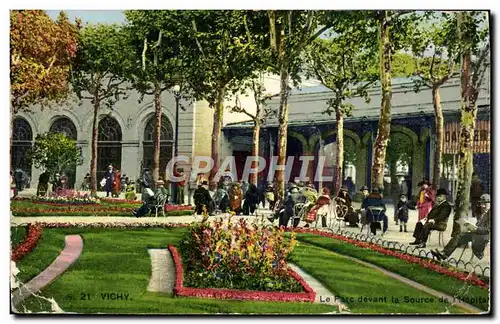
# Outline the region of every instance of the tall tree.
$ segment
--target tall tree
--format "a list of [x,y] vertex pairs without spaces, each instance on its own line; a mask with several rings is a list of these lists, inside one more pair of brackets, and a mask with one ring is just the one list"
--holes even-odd
[[155,121],[153,139],[153,178],[155,186],[160,173],[160,144],[162,113],[161,95],[165,91],[172,88],[175,84],[182,81],[178,75],[180,66],[179,55],[179,43],[175,29],[177,18],[177,12],[173,10],[132,10],[124,12],[128,22],[126,29],[129,34],[137,59],[142,64],[137,64],[133,72],[129,74],[133,86],[141,95],[141,101],[146,94],[154,97]]
[[[235,105],[231,107],[231,111],[237,113],[243,113],[249,117],[254,124],[252,140],[252,155],[254,158],[251,167],[256,169],[258,161],[259,153],[260,130],[266,118],[274,112],[266,106],[266,101],[277,95],[266,93],[266,89],[264,85],[264,77],[263,73],[257,73],[254,77],[249,79],[246,83],[253,96],[255,104],[255,113],[242,106],[238,96],[235,99]],[[249,181],[257,186],[258,183],[258,173],[251,173]]]
[[97,149],[99,116],[102,106],[112,109],[115,103],[122,97],[126,97],[126,91],[130,89],[126,84],[126,75],[135,63],[132,56],[134,50],[130,48],[126,34],[122,32],[122,26],[99,24],[97,25],[88,25],[80,30],[78,41],[80,45],[77,54],[72,70],[71,82],[75,92],[80,100],[89,100],[93,106],[93,117],[91,146],[92,150],[90,166],[91,174],[91,191],[94,196],[97,190]]
[[[278,134],[278,156],[277,163],[280,165],[285,165],[287,140],[288,116],[288,99],[290,92],[290,79],[295,84],[299,84],[304,51],[307,46],[331,27],[328,14],[323,11],[301,11],[287,10],[283,11],[269,10],[268,14],[270,46],[273,57],[273,62],[271,65],[272,71],[280,76],[280,101],[278,111],[278,119],[279,123]],[[277,199],[282,200],[285,192],[285,170],[277,170],[276,174],[277,190]]]
[[62,11],[55,22],[43,10],[11,10],[10,15],[10,78],[11,86],[10,99],[11,121],[11,132],[15,114],[22,110],[30,112],[33,105],[38,104],[43,108],[51,102],[59,102],[66,99],[70,92],[68,84],[70,64],[77,51],[77,35],[79,23],[75,24],[70,23],[66,15]]
[[[490,49],[489,36],[488,13],[483,11],[466,11],[457,13],[457,23],[459,34],[459,47],[461,59],[461,109],[460,132],[459,158],[460,160],[458,172],[458,190],[455,203],[455,219],[465,217],[469,214],[470,195],[470,191],[473,169],[473,144],[475,125],[477,113],[477,98],[487,70],[490,64]],[[457,233],[456,229],[457,225],[454,225],[454,230],[452,234]]]
[[411,26],[410,22],[415,18],[412,14],[409,18],[402,16],[409,13],[404,11],[398,12],[384,10],[373,13],[372,17],[378,24],[379,55],[381,93],[381,107],[377,134],[374,146],[374,150],[372,166],[372,176],[371,183],[372,187],[377,187],[382,188],[384,184],[383,180],[385,167],[386,155],[386,151],[390,134],[392,99],[392,55],[404,46],[403,40],[407,33],[407,29]]
[[218,173],[220,165],[220,144],[224,107],[224,102],[241,89],[243,81],[247,79],[254,72],[255,64],[259,59],[255,54],[254,34],[261,28],[259,22],[259,13],[255,12],[239,10],[220,10],[216,11],[198,10],[198,11],[182,11],[178,27],[182,39],[181,48],[183,77],[195,99],[208,101],[209,107],[214,109],[214,119],[212,132],[211,153],[214,164],[210,176],[210,180]]
[[364,23],[364,17],[349,13],[339,19],[335,25],[335,36],[327,40],[317,38],[308,48],[307,54],[308,68],[308,74],[318,79],[321,83],[333,92],[327,102],[327,109],[324,113],[336,115],[337,135],[336,144],[337,150],[334,177],[334,187],[332,193],[337,194],[342,184],[342,177],[344,161],[344,140],[343,131],[344,117],[349,117],[354,106],[347,101],[356,96],[363,96],[368,103],[369,99],[367,90],[379,77],[377,66],[377,56],[373,46],[368,39],[364,42],[360,40],[365,36],[365,28],[359,28],[360,24]]
[[[456,63],[459,57],[458,46],[458,38],[456,17],[456,13],[442,13],[442,17],[438,17],[436,12],[430,12],[425,15],[427,19],[423,19],[423,27],[415,29],[415,33],[408,38],[411,42],[411,47],[414,54],[415,62],[415,70],[413,74],[419,77],[414,80],[416,92],[420,91],[421,87],[431,88],[435,119],[436,141],[434,156],[432,183],[434,188],[439,188],[440,182],[440,174],[443,148],[444,144],[444,120],[441,103],[440,94],[440,87],[450,79],[456,72]],[[433,54],[429,56],[429,52]]]

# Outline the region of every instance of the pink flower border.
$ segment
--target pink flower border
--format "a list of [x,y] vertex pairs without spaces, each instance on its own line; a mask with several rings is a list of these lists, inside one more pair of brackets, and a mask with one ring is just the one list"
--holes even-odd
[[[456,270],[451,270],[438,264],[432,262],[413,255],[409,255],[401,252],[388,249],[376,244],[361,241],[337,234],[320,231],[315,229],[299,228],[295,228],[294,231],[298,233],[303,233],[312,234],[335,239],[352,244],[358,247],[365,248],[406,261],[410,263],[417,264],[423,267],[448,276],[456,278],[463,281],[468,282],[483,289],[489,289],[489,284],[477,277],[474,273],[470,274]],[[288,228],[287,231],[291,231]]]
[[222,299],[245,300],[273,301],[284,302],[314,302],[316,294],[308,284],[304,280],[301,276],[291,269],[288,269],[289,274],[301,284],[306,292],[302,293],[280,292],[252,291],[239,290],[231,289],[205,288],[192,288],[183,286],[183,269],[179,254],[174,246],[170,245],[167,247],[170,251],[175,265],[176,277],[174,288],[174,294],[178,296],[183,296],[209,298]]

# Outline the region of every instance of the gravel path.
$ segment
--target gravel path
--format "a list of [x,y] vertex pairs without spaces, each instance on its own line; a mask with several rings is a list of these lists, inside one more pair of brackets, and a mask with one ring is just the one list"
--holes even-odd
[[152,273],[147,290],[153,292],[168,293],[172,293],[174,288],[175,280],[175,269],[173,260],[169,250],[167,249],[149,249],[148,251],[151,257],[152,269]]

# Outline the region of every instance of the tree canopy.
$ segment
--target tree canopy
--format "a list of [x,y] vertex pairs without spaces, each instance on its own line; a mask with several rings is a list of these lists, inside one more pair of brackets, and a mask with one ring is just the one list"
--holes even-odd
[[30,106],[37,104],[44,106],[52,101],[59,101],[65,99],[69,93],[68,79],[71,60],[76,55],[77,47],[77,34],[79,23],[75,25],[70,22],[62,11],[55,22],[43,10],[11,10],[10,15],[10,69],[11,91],[11,104],[14,114],[21,110],[29,110]]

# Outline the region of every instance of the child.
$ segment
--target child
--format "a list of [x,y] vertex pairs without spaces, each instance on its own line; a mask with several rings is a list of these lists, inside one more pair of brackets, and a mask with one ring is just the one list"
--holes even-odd
[[400,232],[403,232],[403,226],[404,228],[404,232],[407,232],[407,225],[409,210],[409,208],[406,195],[405,194],[401,194],[396,208],[397,210],[397,215],[398,219],[400,222]]

